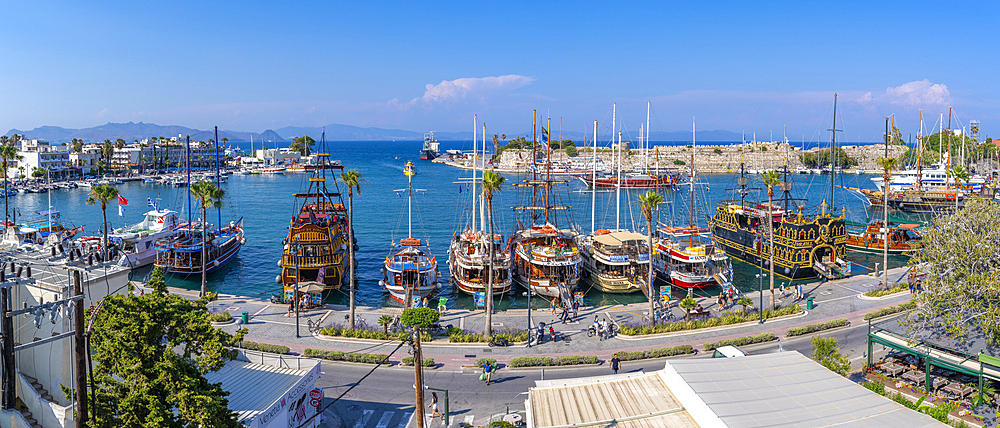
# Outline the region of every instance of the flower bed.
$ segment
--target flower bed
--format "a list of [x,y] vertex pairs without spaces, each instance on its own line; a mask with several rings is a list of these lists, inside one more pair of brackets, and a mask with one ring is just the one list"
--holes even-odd
[[883,317],[884,316],[914,309],[916,307],[916,303],[913,301],[909,301],[901,304],[884,308],[879,309],[865,314],[864,319],[869,320],[875,318]]
[[219,313],[213,313],[208,315],[210,322],[215,323],[225,323],[230,322],[234,319],[231,314],[227,312],[223,312]]
[[[424,367],[433,367],[435,364],[434,358],[424,358],[421,365]],[[401,365],[408,366],[413,366],[413,357],[404,357],[401,362]]]
[[694,348],[690,345],[683,345],[674,347],[651,349],[647,350],[626,352],[616,352],[621,361],[629,361],[667,357],[682,355],[686,355],[695,353]]
[[562,366],[586,364],[598,364],[599,360],[596,356],[586,355],[569,355],[556,358],[548,357],[517,357],[512,359],[508,365],[510,367],[534,367],[557,366]]
[[[474,332],[466,330],[462,330],[453,327],[447,330],[450,343],[485,343],[489,342],[484,336],[483,332]],[[527,342],[529,332],[526,330],[505,328],[493,331],[492,336],[494,340],[505,339],[509,342]]]
[[706,351],[712,351],[723,346],[741,346],[772,341],[777,339],[776,334],[768,332],[755,335],[723,340],[715,342],[708,342],[703,345]]
[[[760,316],[756,312],[745,315],[735,312],[731,312],[723,316],[691,321],[681,321],[658,324],[651,328],[648,324],[623,323],[618,333],[629,336],[635,336],[673,332],[730,325],[759,320]],[[787,307],[780,307],[774,311],[764,311],[764,318],[773,318],[800,313],[802,309],[797,303]]]
[[902,291],[907,290],[909,286],[906,284],[898,284],[887,289],[881,289],[871,290],[864,293],[865,296],[870,297],[880,297],[901,292]]
[[341,351],[321,350],[308,348],[304,350],[306,357],[326,359],[328,360],[354,362],[373,364],[380,364],[387,360],[388,355],[384,354],[370,353],[349,353]]
[[787,329],[785,333],[787,337],[791,337],[803,335],[825,330],[851,325],[850,322],[845,318],[841,318],[825,322]]
[[287,354],[290,352],[290,348],[286,346],[278,345],[274,345],[255,342],[249,341],[242,341],[240,344],[242,349],[247,349],[279,354]]

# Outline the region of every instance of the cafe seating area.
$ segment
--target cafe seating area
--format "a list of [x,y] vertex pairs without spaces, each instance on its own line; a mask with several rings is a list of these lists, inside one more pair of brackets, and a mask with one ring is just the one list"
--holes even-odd
[[939,367],[933,366],[929,378],[922,360],[909,354],[895,355],[891,354],[884,359],[874,365],[874,370],[889,379],[916,389],[924,389],[926,382],[930,380],[930,392],[938,397],[960,402],[967,402],[974,394],[978,393],[977,385],[978,381],[976,377]]

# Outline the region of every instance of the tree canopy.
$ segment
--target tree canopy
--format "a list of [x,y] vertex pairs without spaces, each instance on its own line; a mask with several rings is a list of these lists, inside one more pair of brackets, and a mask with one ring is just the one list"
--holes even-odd
[[911,259],[910,264],[928,275],[922,281],[923,292],[916,296],[917,308],[904,320],[911,332],[930,327],[941,328],[953,338],[960,338],[975,330],[981,330],[990,344],[1000,344],[1000,265],[1000,224],[996,220],[1000,215],[1000,204],[974,198],[966,200],[964,208],[952,214],[936,217],[934,228],[928,228],[923,233],[923,248]]
[[307,136],[295,137],[290,145],[290,149],[299,152],[303,156],[309,156],[315,143],[315,140],[311,137]]
[[404,326],[413,327],[420,327],[425,328],[431,326],[439,320],[440,313],[434,309],[425,307],[423,308],[411,308],[403,311],[400,321]]
[[[218,384],[211,384],[203,377],[207,372],[220,370],[227,361],[235,358],[235,352],[226,348],[243,339],[245,328],[232,335],[211,326],[206,308],[207,297],[193,302],[160,290],[143,295],[119,294],[106,297],[96,316],[91,334],[94,361],[95,415],[90,421],[90,427],[187,427],[192,426],[241,427],[236,414],[228,408],[227,393]],[[162,277],[162,269],[157,269],[153,277]]]
[[[823,149],[814,153],[812,152],[802,153],[800,156],[801,161],[808,167],[812,168],[828,166],[832,163],[830,149]],[[858,161],[848,155],[844,149],[837,147],[835,154],[837,166],[846,167],[858,165]]]

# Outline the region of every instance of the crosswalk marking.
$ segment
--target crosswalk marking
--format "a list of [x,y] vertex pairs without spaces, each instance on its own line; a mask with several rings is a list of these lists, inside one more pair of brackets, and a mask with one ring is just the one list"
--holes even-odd
[[407,428],[412,420],[413,414],[412,412],[405,412],[403,415],[401,420],[397,427],[398,428]]
[[448,426],[450,426],[454,425],[455,421],[455,416],[450,416],[448,423]]
[[464,417],[464,422],[470,425],[472,425],[474,420],[474,416],[472,415],[468,415]]
[[364,428],[370,418],[374,412],[373,410],[364,410],[361,418],[357,420],[356,425],[355,423],[354,428]]
[[387,428],[391,419],[394,414],[394,412],[385,412],[379,420],[376,426],[376,428]]

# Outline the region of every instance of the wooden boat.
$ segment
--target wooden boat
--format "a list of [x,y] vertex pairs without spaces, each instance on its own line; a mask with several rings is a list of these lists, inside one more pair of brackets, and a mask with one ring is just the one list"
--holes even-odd
[[649,264],[648,236],[630,231],[610,231],[603,228],[590,235],[581,235],[578,241],[580,245],[584,269],[594,287],[605,293],[630,293],[644,290],[647,280]]
[[876,221],[865,225],[848,225],[849,229],[852,227],[863,226],[862,230],[849,231],[846,245],[849,250],[862,252],[881,253],[885,250],[885,238],[888,233],[888,254],[902,254],[914,251],[922,247],[921,237],[917,231],[922,225],[916,224],[901,224],[890,222],[888,232],[885,227],[883,221]]
[[[327,164],[330,155],[327,151],[324,132],[321,138],[319,150],[315,155],[318,163],[325,167],[313,170],[306,193],[294,193],[297,209],[289,221],[287,234],[283,241],[282,256],[278,263],[282,270],[279,280],[283,288],[283,297],[287,302],[294,298],[296,285],[306,282],[314,282],[322,285],[325,290],[339,289],[343,285],[346,272],[347,245],[356,245],[348,242],[348,226],[347,214],[339,188],[334,177],[327,177],[327,169],[343,169],[342,164],[332,168]],[[334,180],[335,188],[331,191],[327,186],[328,179]]]
[[439,289],[439,274],[436,259],[431,253],[426,240],[422,240],[412,237],[412,191],[412,178],[416,173],[413,163],[408,161],[404,167],[404,173],[407,177],[408,232],[407,238],[401,239],[398,247],[393,241],[391,253],[386,258],[383,264],[383,278],[379,283],[389,291],[391,297],[408,308],[413,306],[413,301],[431,296]]
[[118,229],[108,235],[108,240],[122,252],[118,260],[118,266],[134,268],[146,266],[154,262],[156,254],[155,244],[156,240],[167,237],[173,233],[178,223],[178,214],[174,211],[165,209],[161,210],[155,208],[145,214],[143,221],[129,227]]

